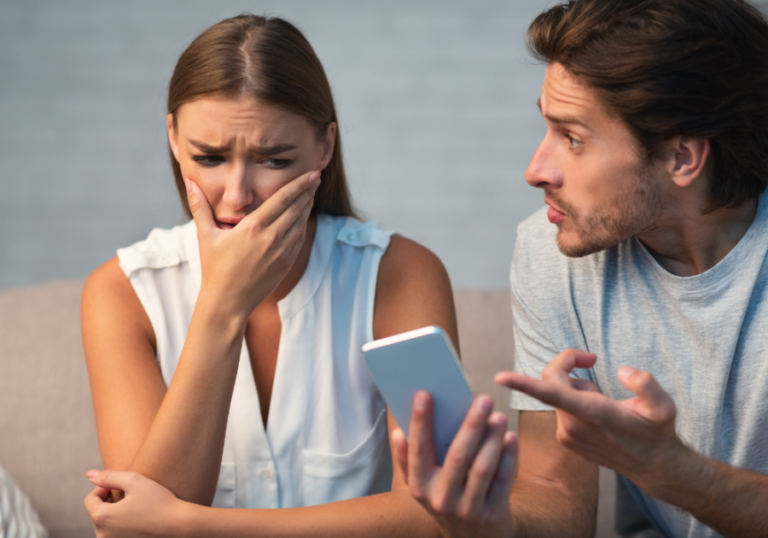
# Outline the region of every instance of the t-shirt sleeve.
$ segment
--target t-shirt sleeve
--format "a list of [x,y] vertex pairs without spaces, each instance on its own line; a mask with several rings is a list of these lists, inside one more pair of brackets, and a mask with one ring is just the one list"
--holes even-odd
[[[563,309],[563,305],[551,297],[562,297],[567,294],[567,290],[558,290],[563,280],[562,273],[563,265],[559,253],[551,254],[548,243],[543,249],[542,241],[554,241],[554,238],[526,237],[519,232],[514,251],[510,274],[511,292],[511,307],[513,318],[514,352],[513,372],[540,379],[543,370],[558,353],[573,344],[558,341],[553,334],[562,332],[560,327],[549,326],[543,319],[547,318],[552,323],[552,313]],[[510,407],[517,410],[550,411],[552,407],[519,391],[511,391]],[[589,372],[585,370],[576,370],[570,374],[574,377],[589,379]],[[567,317],[568,313],[564,310],[561,317]],[[550,260],[554,256],[558,257]]]

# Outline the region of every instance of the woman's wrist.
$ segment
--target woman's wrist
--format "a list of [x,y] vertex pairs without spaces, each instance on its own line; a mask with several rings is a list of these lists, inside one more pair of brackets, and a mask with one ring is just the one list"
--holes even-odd
[[194,314],[205,326],[214,329],[218,335],[233,338],[239,338],[243,336],[247,322],[251,312],[227,299],[220,294],[208,292],[202,288],[196,302]]

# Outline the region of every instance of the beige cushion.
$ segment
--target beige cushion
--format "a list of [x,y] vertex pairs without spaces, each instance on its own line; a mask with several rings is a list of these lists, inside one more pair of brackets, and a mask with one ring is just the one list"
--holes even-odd
[[101,464],[96,439],[92,407],[80,336],[79,301],[83,280],[50,283],[0,292],[0,433],[0,463],[27,494],[52,538],[93,536],[93,528],[82,502],[85,495],[94,488],[82,473],[91,468],[99,468]]
[[[81,500],[93,488],[83,475],[86,470],[101,467],[87,376],[80,337],[79,301],[83,280],[48,283],[0,292],[0,465],[4,466],[28,495],[52,538],[93,536],[92,526]],[[511,317],[508,291],[457,290],[455,294],[460,331],[460,344],[465,367],[474,391],[489,393],[516,426],[516,415],[508,407],[508,390],[494,385],[493,376],[498,371],[512,367],[512,348]],[[612,476],[605,472],[601,477],[601,500],[598,537],[609,537],[612,518],[613,488]]]

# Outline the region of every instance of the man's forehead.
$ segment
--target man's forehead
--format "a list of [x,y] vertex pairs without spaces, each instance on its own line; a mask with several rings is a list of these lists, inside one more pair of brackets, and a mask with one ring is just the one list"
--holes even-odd
[[543,112],[550,113],[549,109],[559,110],[564,109],[568,111],[570,115],[583,114],[588,116],[601,109],[595,91],[590,87],[581,83],[559,63],[548,65],[545,75],[540,104]]
[[550,63],[546,70],[542,92],[538,105],[545,117],[550,118],[566,118],[573,121],[561,121],[557,123],[577,123],[586,127],[606,123],[622,122],[619,118],[612,114],[603,102],[594,88],[582,82],[574,75],[559,63]]

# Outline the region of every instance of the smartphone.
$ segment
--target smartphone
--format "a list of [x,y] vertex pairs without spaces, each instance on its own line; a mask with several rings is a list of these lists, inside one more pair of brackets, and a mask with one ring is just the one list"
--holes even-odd
[[431,326],[367,343],[363,347],[364,359],[380,391],[401,428],[408,436],[414,395],[418,390],[426,390],[431,394],[433,402],[433,432],[435,455],[437,465],[442,465],[449,446],[462,423],[473,401],[473,395],[462,368],[458,356],[445,332],[438,327]]

